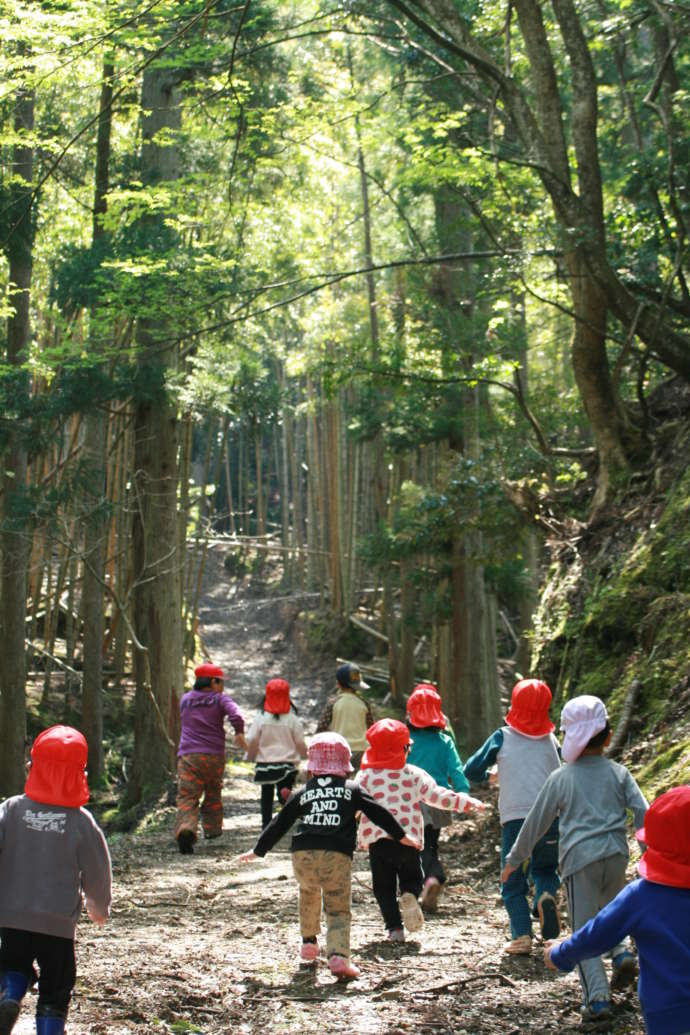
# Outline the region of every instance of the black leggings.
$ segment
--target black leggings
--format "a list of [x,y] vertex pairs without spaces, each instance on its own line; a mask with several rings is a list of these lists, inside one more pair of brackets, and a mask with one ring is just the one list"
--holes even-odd
[[407,891],[417,898],[422,890],[423,877],[419,851],[409,846],[404,846],[387,838],[381,838],[369,846],[369,854],[373,892],[382,914],[385,926],[388,930],[401,929],[403,925],[398,904],[398,888],[401,895]]
[[297,774],[294,770],[282,780],[276,783],[265,783],[261,785],[261,804],[262,830],[266,827],[271,820],[273,812],[274,793],[279,802],[283,801],[279,793],[284,789],[291,791],[296,779]]
[[36,960],[39,969],[37,1015],[66,1017],[70,1000],[76,977],[74,943],[72,939],[18,929],[3,927],[0,931],[0,971],[15,971],[26,976],[30,985],[37,979],[33,964]]

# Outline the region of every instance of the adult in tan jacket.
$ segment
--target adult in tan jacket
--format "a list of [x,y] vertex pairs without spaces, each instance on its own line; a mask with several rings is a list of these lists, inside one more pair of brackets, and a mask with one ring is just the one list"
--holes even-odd
[[358,690],[370,688],[362,680],[360,671],[357,665],[350,663],[345,663],[336,670],[337,693],[329,701],[320,718],[317,728],[317,733],[330,731],[339,733],[347,741],[352,753],[351,763],[355,772],[359,767],[362,756],[367,747],[366,731],[375,721],[370,705],[359,695]]

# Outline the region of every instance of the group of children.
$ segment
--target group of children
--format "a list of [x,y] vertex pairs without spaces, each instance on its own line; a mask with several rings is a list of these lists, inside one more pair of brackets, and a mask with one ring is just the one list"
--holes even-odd
[[[485,807],[468,793],[471,783],[498,784],[501,827],[501,887],[512,934],[505,951],[518,955],[532,952],[532,921],[538,919],[547,967],[567,971],[577,966],[583,995],[583,1019],[596,1023],[612,1021],[611,990],[634,982],[638,965],[627,938],[635,938],[639,961],[639,994],[648,1035],[690,1035],[690,786],[672,788],[649,806],[628,770],[603,755],[612,735],[605,706],[597,697],[581,696],[566,703],[560,716],[564,738],[560,748],[549,715],[551,690],[540,680],[522,680],[514,687],[507,719],[463,766],[435,687],[418,685],[408,699],[405,723],[387,717],[375,722],[355,687],[362,681],[356,666],[340,666],[337,680],[341,701],[330,702],[308,747],[285,680],[269,680],[261,710],[245,737],[243,715],[224,691],[224,674],[216,665],[198,666],[194,688],[181,701],[182,731],[178,761],[179,791],[175,831],[180,852],[193,853],[199,815],[206,838],[222,832],[221,787],[225,744],[224,719],[229,717],[239,743],[255,763],[255,779],[261,786],[262,832],[253,849],[238,857],[243,863],[262,857],[297,823],[291,846],[292,867],[299,887],[300,960],[311,965],[318,959],[322,902],[326,917],[326,955],[331,973],[342,981],[360,976],[350,954],[352,857],[356,846],[368,852],[373,890],[390,941],[399,942],[422,926],[424,912],[435,912],[446,878],[438,851],[440,830],[451,814]],[[37,962],[40,973],[36,1023],[37,1035],[62,1035],[75,978],[74,933],[84,899],[90,918],[100,924],[110,915],[111,865],[104,836],[87,809],[86,740],[72,727],[55,726],[35,738],[25,792],[0,804],[0,1035],[11,1033]],[[641,879],[626,885],[628,809],[632,812],[645,853],[638,864]],[[561,939],[556,893],[564,881],[573,935]],[[307,757],[307,784],[294,790],[299,762]],[[610,953],[613,973],[609,987],[601,953]],[[361,752],[335,726],[340,720],[350,735]],[[272,817],[275,795],[283,808]],[[529,877],[536,889],[529,899]]]

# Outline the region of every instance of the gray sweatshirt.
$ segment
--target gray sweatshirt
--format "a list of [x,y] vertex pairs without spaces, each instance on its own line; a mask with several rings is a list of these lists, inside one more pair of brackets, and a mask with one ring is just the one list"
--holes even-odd
[[510,866],[517,867],[529,858],[535,844],[546,832],[555,818],[559,816],[559,861],[561,876],[566,877],[595,861],[616,854],[629,855],[626,833],[627,809],[632,809],[636,828],[642,827],[648,804],[634,779],[626,768],[600,755],[585,755],[555,771],[549,776],[528,814],[506,861]]
[[111,865],[105,838],[90,812],[85,809],[37,803],[25,795],[8,798],[0,806],[0,926],[43,933],[72,939],[81,910],[83,894],[89,908],[101,917],[108,917],[111,900]]

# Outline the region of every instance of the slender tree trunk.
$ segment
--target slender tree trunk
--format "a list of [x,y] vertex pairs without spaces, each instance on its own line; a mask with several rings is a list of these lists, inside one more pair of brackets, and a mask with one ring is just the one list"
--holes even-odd
[[[11,429],[2,470],[2,527],[0,547],[0,636],[3,640],[0,661],[0,795],[4,797],[21,792],[25,780],[24,757],[26,732],[25,661],[27,567],[31,540],[26,510],[27,449],[24,438],[24,428]],[[31,188],[33,172],[33,148],[26,138],[34,128],[34,91],[20,87],[15,100],[14,130],[18,140],[13,149],[12,166],[13,181],[11,202],[8,207],[9,233],[6,251],[9,262],[9,294],[14,308],[7,322],[7,364],[17,369],[17,401],[28,396],[28,381],[20,371],[30,339],[30,297],[32,273],[33,237]]]
[[[96,779],[102,775],[104,766],[103,745],[103,695],[104,581],[107,526],[105,513],[106,493],[106,456],[107,428],[105,414],[98,409],[86,415],[84,457],[90,468],[90,474],[84,530],[83,584],[81,598],[81,614],[83,626],[83,653],[82,724],[89,748],[89,772]],[[97,143],[93,229],[92,234],[93,245],[96,249],[104,238],[102,219],[107,207],[106,197],[109,185],[112,85],[114,66],[111,58],[106,58],[103,65]],[[99,343],[92,342],[92,348],[99,349]],[[95,311],[91,320],[97,320]]]

